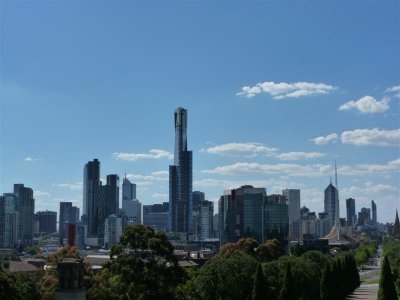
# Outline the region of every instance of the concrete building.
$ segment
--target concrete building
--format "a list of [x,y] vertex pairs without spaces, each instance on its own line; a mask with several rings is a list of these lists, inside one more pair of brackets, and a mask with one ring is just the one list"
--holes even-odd
[[[264,240],[273,239],[278,239],[284,246],[289,236],[289,209],[287,204],[287,200],[286,196],[282,195],[270,195],[264,199],[263,208],[263,230]],[[300,222],[298,221],[294,221],[292,224]]]
[[362,226],[368,224],[371,220],[371,210],[368,208],[363,207],[359,213],[358,214],[358,226]]
[[127,219],[128,224],[142,224],[142,206],[139,200],[136,199],[136,184],[130,182],[126,175],[123,180],[122,189],[122,208]]
[[118,215],[111,215],[106,218],[105,223],[104,245],[106,249],[110,249],[111,247],[119,242],[119,239],[122,234],[122,218],[117,216]]
[[146,225],[153,227],[155,230],[166,231],[167,231],[167,226],[168,212],[169,202],[165,202],[162,204],[144,205],[143,208],[143,224]]
[[169,165],[169,202],[168,225],[168,230],[171,232],[187,233],[192,234],[192,167],[192,151],[188,151],[187,140],[187,110],[183,108],[179,108],[175,110],[174,116],[175,138],[174,165]]
[[214,207],[214,203],[211,201],[205,200],[201,200],[199,204],[199,235],[200,239],[205,239],[212,238],[213,236],[213,223]]

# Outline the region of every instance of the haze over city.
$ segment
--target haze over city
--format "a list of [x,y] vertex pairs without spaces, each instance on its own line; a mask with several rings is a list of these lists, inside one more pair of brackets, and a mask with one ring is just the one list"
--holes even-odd
[[399,71],[400,35],[398,2],[339,3],[311,2],[273,4],[260,2],[246,3],[167,3],[121,2],[115,6],[110,3],[70,2],[53,3],[47,2],[1,2],[1,66],[0,193],[11,192],[14,183],[22,183],[34,189],[35,210],[58,210],[60,201],[69,201],[82,208],[83,165],[94,158],[100,159],[103,182],[107,174],[126,175],[137,187],[137,197],[144,205],[168,201],[168,166],[173,164],[174,132],[173,113],[178,106],[188,109],[188,148],[193,151],[193,190],[204,191],[207,200],[217,201],[224,190],[247,184],[267,188],[267,194],[279,193],[286,188],[301,189],[301,204],[316,212],[323,211],[324,190],[334,175],[334,161],[338,166],[338,182],[341,217],[345,217],[345,198],[355,198],[357,211],[374,200],[378,208],[378,222],[393,222],[400,195],[399,121],[400,81]]

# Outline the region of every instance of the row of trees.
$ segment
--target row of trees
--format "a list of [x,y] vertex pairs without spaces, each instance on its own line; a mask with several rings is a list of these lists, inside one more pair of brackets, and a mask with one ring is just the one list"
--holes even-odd
[[378,297],[379,300],[396,299],[396,287],[397,289],[397,296],[400,300],[400,241],[396,240],[387,242],[384,246],[384,261],[382,267]]
[[[127,227],[119,243],[112,248],[110,259],[98,273],[93,273],[90,266],[86,265],[85,284],[88,299],[206,299],[268,299],[314,300],[319,299],[343,299],[360,284],[354,256],[349,253],[339,255],[333,258],[318,251],[309,251],[299,256],[284,256],[282,247],[277,240],[271,240],[261,245],[251,238],[242,239],[235,243],[224,245],[216,256],[199,269],[181,269],[173,253],[173,248],[164,233],[155,232],[152,228],[140,225]],[[79,252],[74,248],[63,248],[55,254],[49,256],[48,261],[50,269],[36,278],[27,281],[24,295],[18,291],[21,282],[8,273],[0,272],[0,294],[7,290],[11,299],[54,299],[58,282],[57,263],[65,257],[79,258]]]
[[365,242],[361,243],[357,249],[355,249],[355,251],[354,255],[358,266],[361,266],[365,264],[369,261],[369,259],[375,256],[377,252],[378,246],[378,242],[376,241],[368,241],[370,242]]

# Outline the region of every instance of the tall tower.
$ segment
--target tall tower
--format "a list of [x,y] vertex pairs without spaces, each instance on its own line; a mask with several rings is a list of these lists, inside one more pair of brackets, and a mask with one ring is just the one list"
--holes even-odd
[[289,228],[289,236],[291,239],[295,239],[299,238],[299,231],[300,209],[300,190],[298,189],[286,189],[282,190],[282,195],[286,197],[288,206]]
[[169,167],[169,205],[168,226],[168,230],[172,232],[192,233],[192,151],[187,151],[187,110],[183,108],[177,108],[174,113],[175,139],[174,164]]
[[98,231],[98,221],[97,214],[99,193],[100,179],[100,163],[98,159],[94,159],[94,160],[87,163],[84,168],[83,191],[83,219],[88,225],[88,235],[97,235]]
[[376,224],[377,222],[377,207],[375,202],[374,201],[373,199],[371,202],[372,218],[373,223]]
[[33,197],[33,189],[26,187],[22,184],[14,184],[14,193],[16,197],[17,201],[17,208],[19,213],[18,236],[18,243],[24,246],[33,245],[33,228],[34,210],[35,200]]

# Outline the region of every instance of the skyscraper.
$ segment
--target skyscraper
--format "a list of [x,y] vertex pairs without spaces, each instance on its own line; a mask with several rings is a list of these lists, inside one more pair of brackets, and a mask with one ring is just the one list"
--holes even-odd
[[139,200],[136,199],[136,184],[130,182],[126,175],[123,180],[122,189],[122,208],[127,219],[128,223],[135,224],[142,224],[142,206]]
[[348,225],[354,227],[356,224],[356,218],[357,220],[356,214],[355,203],[355,199],[351,198],[347,198],[349,199],[346,199],[346,207],[347,219]]
[[24,247],[28,246],[33,244],[33,234],[34,212],[35,200],[33,197],[33,189],[26,187],[22,184],[14,184],[14,194],[17,200],[17,208],[19,213],[18,230],[18,243]]
[[371,202],[372,216],[373,225],[374,224],[378,223],[377,222],[377,207],[375,202],[374,201],[373,199]]
[[299,231],[300,209],[300,190],[298,189],[286,189],[282,191],[282,195],[286,196],[288,208],[289,226],[289,235],[291,239],[295,239],[299,237]]
[[338,204],[338,190],[330,183],[324,192],[324,212],[328,214],[328,219],[330,219],[332,225],[335,225],[337,220],[336,219],[337,210]]
[[104,232],[105,220],[108,216],[113,215],[118,215],[119,211],[119,178],[117,174],[107,175],[106,185],[100,185],[99,190],[97,204],[97,208],[96,215],[98,224],[97,225],[97,233],[98,237],[103,238],[104,236]]
[[213,236],[213,221],[214,203],[211,201],[206,200],[202,200],[199,204],[199,236],[201,239],[205,239],[210,238]]
[[49,211],[45,210],[47,211],[39,211],[38,210],[37,215],[39,222],[39,232],[44,233],[53,233],[57,231],[56,229],[57,217],[57,212]]
[[220,239],[221,245],[230,242],[235,242],[243,237],[250,237],[255,239],[260,243],[264,242],[264,237],[263,233],[264,229],[263,216],[263,207],[264,199],[266,196],[266,188],[255,188],[249,185],[246,185],[236,189],[224,191],[224,195],[220,197],[219,204],[219,223]]
[[168,230],[172,232],[192,233],[192,151],[188,151],[187,142],[187,110],[183,108],[177,108],[174,114],[175,128],[175,140],[174,165],[169,166],[169,205],[168,226]]
[[98,198],[100,182],[100,163],[98,159],[94,159],[94,160],[87,163],[84,168],[83,191],[83,220],[87,221],[88,227],[88,235],[98,235],[98,213],[97,215],[98,207]]
[[63,239],[66,238],[66,227],[69,222],[71,222],[72,204],[72,202],[60,202],[59,219],[59,230],[60,244],[63,244]]

